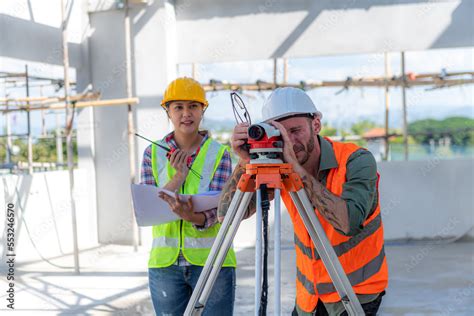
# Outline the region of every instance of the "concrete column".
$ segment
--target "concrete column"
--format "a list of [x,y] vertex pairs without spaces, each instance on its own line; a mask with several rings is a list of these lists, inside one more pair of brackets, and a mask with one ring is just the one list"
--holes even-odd
[[[160,105],[164,91],[169,82],[176,78],[176,63],[177,53],[176,30],[176,17],[175,8],[171,1],[157,1],[145,10],[137,12],[134,21],[135,26],[132,26],[132,31],[135,35],[134,42],[135,64],[135,90],[141,102],[137,107],[136,116],[137,121],[136,128],[138,133],[154,141],[161,138],[170,131],[169,121],[165,112]],[[144,150],[149,144],[141,139],[137,139],[137,146],[138,178],[141,168],[141,164]],[[151,242],[151,228],[140,229],[141,243],[148,246]]]
[[[134,81],[133,94],[140,98],[140,104],[136,106],[134,115],[137,132],[153,139],[161,138],[169,129],[166,115],[159,105],[165,88],[168,82],[175,77],[176,67],[175,57],[176,49],[175,36],[176,23],[173,4],[162,1],[155,1],[146,6],[140,5],[131,7],[132,60]],[[130,209],[129,164],[127,134],[127,109],[125,105],[116,107],[94,108],[93,112],[94,150],[93,154],[96,172],[98,227],[99,243],[109,243],[132,244],[132,221]],[[125,44],[123,30],[124,13],[120,9],[90,13],[91,34],[89,46],[91,81],[94,90],[101,91],[103,99],[126,97]],[[143,151],[148,144],[137,139],[137,170],[140,170]]]
[[[88,186],[83,191],[75,192],[80,196],[91,196],[87,200],[88,204],[86,205],[87,209],[91,214],[91,222],[94,226],[88,230],[95,233],[92,239],[98,242],[97,211],[96,169],[95,166],[95,141],[94,137],[95,129],[99,127],[94,118],[94,109],[89,107],[77,111],[75,120],[77,133],[78,163],[78,168],[85,173]],[[79,48],[79,65],[76,69],[76,89],[77,93],[82,93],[92,89],[92,79],[90,53],[90,43],[89,36],[92,30],[91,29],[88,11],[88,7],[86,2],[80,2],[80,16],[79,20],[81,25],[79,37],[81,41]],[[59,163],[63,163],[62,152],[62,138],[57,139],[58,153],[62,153]]]

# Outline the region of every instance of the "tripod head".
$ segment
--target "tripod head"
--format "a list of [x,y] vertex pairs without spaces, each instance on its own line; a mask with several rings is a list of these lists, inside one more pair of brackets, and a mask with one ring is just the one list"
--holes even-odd
[[266,123],[252,124],[248,129],[248,133],[249,137],[247,146],[249,150],[251,161],[250,159],[250,164],[279,164],[283,163],[283,142],[281,136],[280,131],[271,125]]

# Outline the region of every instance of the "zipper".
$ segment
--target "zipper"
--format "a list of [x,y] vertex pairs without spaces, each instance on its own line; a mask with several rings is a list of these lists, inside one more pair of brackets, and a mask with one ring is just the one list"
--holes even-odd
[[[180,232],[179,241],[179,248],[180,254],[182,254],[184,258],[184,255],[182,249],[184,244],[183,237],[183,221],[184,220],[180,219],[180,229],[179,234]],[[186,181],[184,181],[181,187],[181,194],[184,194],[185,182]]]
[[180,223],[180,239],[179,250],[181,254],[182,252],[182,247],[183,241],[182,242],[183,237],[182,239],[183,233],[182,231],[183,227],[183,221],[181,218]]

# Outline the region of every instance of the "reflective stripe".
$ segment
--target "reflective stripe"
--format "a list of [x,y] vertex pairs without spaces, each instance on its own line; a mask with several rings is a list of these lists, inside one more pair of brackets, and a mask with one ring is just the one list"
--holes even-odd
[[157,188],[158,187],[160,186],[159,177],[157,172],[157,168],[154,166],[157,166],[157,147],[159,147],[154,145],[154,144],[152,144],[151,151],[152,169],[153,176],[155,180]]
[[201,169],[201,174],[202,178],[199,184],[199,191],[202,192],[208,191],[209,185],[211,181],[214,174],[214,167],[219,150],[221,146],[219,143],[211,141],[209,144],[203,166]]
[[[352,286],[359,284],[368,279],[380,271],[380,267],[381,268],[384,261],[385,256],[384,247],[382,247],[380,253],[373,259],[364,266],[357,270],[356,270],[349,274],[347,276]],[[320,283],[316,285],[317,291],[318,289],[319,294],[326,294],[336,292],[336,290],[332,282],[327,283]]]
[[[313,258],[312,250],[311,248],[304,245],[299,239],[295,233],[294,236],[294,242],[296,246],[300,249],[300,251],[310,259],[312,260]],[[316,254],[317,256],[317,253]]]
[[[167,166],[169,162],[167,158],[167,152],[163,149],[162,148],[155,145],[151,145],[155,148],[156,152],[155,168],[153,168],[154,172],[154,176],[156,173],[158,176],[158,182],[155,175],[155,180],[157,183],[157,187],[164,186],[167,182],[168,184],[169,178],[167,173],[168,169]],[[166,147],[170,147],[167,144],[162,141],[155,141],[160,144],[161,144]]]
[[192,248],[196,249],[205,248],[211,248],[215,240],[216,239],[212,237],[210,238],[197,238],[185,237],[184,242],[184,247],[187,248]]
[[161,248],[166,247],[177,248],[179,244],[179,240],[177,238],[173,238],[162,236],[160,237],[156,237],[153,239],[152,248]]
[[303,285],[307,292],[311,294],[311,295],[315,295],[314,285],[311,281],[307,279],[305,275],[300,271],[298,267],[297,268],[297,278],[299,282]]
[[[371,222],[367,224],[361,232],[353,237],[347,241],[333,247],[338,257],[346,253],[355,247],[379,229],[381,225],[381,214],[378,214]],[[315,260],[321,259],[319,255],[315,250]]]

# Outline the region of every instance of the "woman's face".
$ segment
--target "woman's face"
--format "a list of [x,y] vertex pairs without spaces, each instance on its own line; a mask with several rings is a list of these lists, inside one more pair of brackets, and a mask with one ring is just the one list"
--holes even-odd
[[203,105],[196,101],[172,101],[168,107],[168,115],[174,127],[175,132],[186,134],[191,134],[197,132],[201,121],[203,116]]

